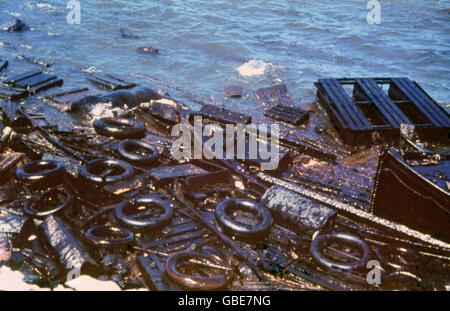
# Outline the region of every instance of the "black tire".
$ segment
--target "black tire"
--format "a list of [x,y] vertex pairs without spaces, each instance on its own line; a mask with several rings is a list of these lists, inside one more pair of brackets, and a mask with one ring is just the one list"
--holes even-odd
[[231,281],[231,273],[226,273],[222,275],[212,277],[208,277],[196,275],[191,276],[178,271],[178,266],[181,260],[196,259],[204,259],[208,261],[212,261],[207,255],[193,252],[186,252],[182,252],[176,253],[170,256],[165,263],[165,272],[168,277],[174,282],[186,288],[193,290],[217,290],[226,288]]
[[23,165],[16,170],[16,177],[23,183],[29,185],[38,185],[44,187],[58,184],[61,180],[62,177],[65,172],[65,167],[63,163],[59,161],[49,160],[40,160],[27,163]]
[[93,124],[95,129],[96,133],[103,136],[112,137],[119,139],[125,139],[134,138],[139,139],[145,136],[145,132],[146,130],[144,124],[141,122],[136,120],[123,118],[114,118],[111,117],[107,118],[103,118],[95,120]]
[[[137,228],[148,229],[152,229],[163,226],[169,223],[173,217],[174,211],[170,201],[164,200],[154,197],[144,197],[133,200],[124,202],[118,205],[115,210],[115,214],[118,219],[124,224],[131,227]],[[164,210],[164,214],[158,217],[153,217],[142,219],[138,219],[132,215],[127,214],[126,211],[142,205],[147,206],[156,205]]]
[[[157,148],[150,144],[146,142],[139,140],[130,139],[122,141],[118,144],[117,151],[121,158],[132,163],[140,165],[148,166],[156,164],[159,158],[159,152]],[[138,149],[143,149],[147,151],[145,155],[133,153],[133,151]]]
[[[112,183],[131,177],[134,173],[134,168],[128,163],[124,161],[116,159],[98,159],[83,165],[80,169],[78,175],[81,178],[87,181],[99,184],[103,184]],[[106,175],[106,176],[103,175],[106,170],[110,170],[118,172],[117,174],[110,176]]]
[[[27,200],[24,205],[23,210],[25,215],[38,219],[43,219],[49,215],[57,213],[63,209],[69,208],[73,205],[74,201],[73,196],[69,193],[56,189],[51,189],[43,194],[35,200]],[[48,210],[42,211],[36,208],[36,205],[40,205],[40,201],[44,199],[47,196],[53,196],[58,194],[56,193],[60,193],[65,194],[66,198],[62,204],[54,208]]]
[[[261,204],[250,200],[232,198],[221,202],[216,206],[215,213],[216,219],[225,231],[240,239],[255,241],[256,240],[260,240],[269,233],[273,223],[272,217],[268,209]],[[258,217],[262,219],[260,223],[253,227],[248,227],[233,220],[229,215],[229,211],[233,209],[242,209],[257,214]]]
[[[122,247],[126,245],[130,245],[134,243],[134,236],[133,232],[127,229],[114,226],[101,225],[97,225],[88,229],[84,235],[88,242],[95,246],[106,248],[111,248]],[[108,235],[119,235],[122,237],[110,238],[109,239]]]
[[[355,235],[341,232],[342,233],[333,233],[329,234],[319,235],[313,240],[310,247],[310,251],[312,256],[317,262],[326,267],[332,269],[338,269],[348,271],[361,268],[365,266],[371,256],[371,252],[369,247],[367,243]],[[331,260],[324,256],[320,251],[322,243],[328,240],[337,240],[345,242],[352,244],[357,245],[362,249],[363,253],[362,257],[358,260],[350,263],[344,263]]]

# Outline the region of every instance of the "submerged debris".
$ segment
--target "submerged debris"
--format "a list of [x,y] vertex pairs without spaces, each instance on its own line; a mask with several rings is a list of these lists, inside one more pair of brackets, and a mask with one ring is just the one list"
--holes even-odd
[[[265,113],[250,115],[217,105],[205,104],[197,111],[193,111],[180,100],[158,93],[148,86],[129,89],[137,84],[107,74],[95,73],[87,76],[101,90],[91,91],[85,87],[46,93],[43,100],[34,97],[20,104],[15,101],[21,96],[34,96],[35,92],[58,81],[57,77],[35,71],[7,79],[8,84],[0,88],[0,98],[13,101],[1,105],[0,136],[0,258],[0,273],[14,278],[19,288],[36,289],[30,283],[57,290],[115,290],[141,289],[160,290],[325,290],[364,290],[409,289],[441,290],[448,286],[448,268],[450,257],[448,226],[448,147],[418,140],[413,128],[400,124],[387,130],[403,139],[385,143],[383,136],[371,137],[372,148],[356,149],[341,143],[326,117],[312,105],[305,111],[297,107],[283,84],[255,91],[255,99]],[[172,126],[183,122],[190,135],[196,125],[203,130],[210,123],[247,125],[262,119],[267,126],[275,120],[282,121],[278,168],[265,171],[261,165],[266,159],[250,156],[250,135],[245,136],[245,153],[243,158],[223,147],[224,159],[174,159],[171,149],[176,138],[170,136]],[[338,80],[354,84],[353,99],[347,100],[337,93],[334,80],[319,80],[318,100],[338,113],[344,106],[367,104],[358,115],[376,120],[375,114],[366,114],[371,105],[393,103],[410,118],[410,107],[431,108],[432,102],[405,80],[391,80],[391,91],[383,98],[370,79]],[[367,283],[367,261],[377,259],[382,267],[381,284],[373,285]],[[225,90],[227,97],[242,97],[242,87],[232,86]],[[189,142],[205,148],[208,136],[191,137]],[[364,122],[339,116],[337,126],[344,128],[346,122]],[[57,108],[58,119],[48,113],[45,104]],[[433,114],[434,122],[445,122],[443,115]],[[269,151],[267,137],[257,143]],[[357,130],[354,123],[351,131],[346,128],[342,136]],[[1,289],[10,287],[0,282]],[[401,96],[411,96],[407,102]],[[439,130],[449,130],[442,124]]]
[[1,30],[9,32],[19,32],[27,30],[29,28],[24,22],[19,19],[12,19],[12,20],[5,22],[1,27],[0,26]]

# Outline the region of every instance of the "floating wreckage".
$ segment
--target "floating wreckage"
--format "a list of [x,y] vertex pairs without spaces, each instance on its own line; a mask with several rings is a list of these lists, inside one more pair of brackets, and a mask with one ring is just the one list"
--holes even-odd
[[[346,142],[350,144],[371,143],[372,133],[376,132],[388,139],[399,138],[401,124],[410,124],[415,126],[418,132],[427,134],[428,139],[435,138],[448,139],[448,134],[450,130],[450,118],[443,108],[432,99],[417,83],[405,78],[357,78],[353,79],[319,79],[316,84],[318,99],[326,108],[330,116]],[[348,93],[344,87],[349,87],[353,89]],[[388,92],[383,91],[383,87],[388,87]]]
[[[87,76],[100,90],[94,91],[84,88],[47,92],[39,103],[58,108],[62,120],[54,122],[50,115],[40,115],[34,97],[19,105],[15,96],[2,105],[0,133],[0,264],[26,274],[26,282],[56,289],[70,285],[73,278],[94,278],[102,282],[114,282],[120,289],[183,290],[444,290],[450,285],[449,187],[448,144],[417,143],[417,135],[448,132],[448,115],[416,84],[406,79],[324,79],[317,82],[319,102],[326,107],[332,124],[323,113],[312,106],[307,109],[297,107],[284,85],[257,90],[253,97],[261,113],[238,112],[208,103],[195,112],[178,100],[113,76],[98,73]],[[225,159],[174,159],[171,149],[176,138],[171,136],[171,126],[182,123],[193,133],[195,117],[201,117],[201,130],[211,123],[240,125],[280,123],[280,167],[275,170],[261,170],[261,159],[239,158],[234,151]],[[121,117],[105,116],[77,119],[69,131],[62,117],[72,114],[75,106],[88,106],[108,100],[123,107]],[[53,85],[59,78],[39,72],[31,72],[9,80],[9,85],[33,97],[42,86]],[[370,148],[355,149],[355,135],[360,135],[371,144]],[[240,89],[229,89],[226,94],[239,102]],[[339,83],[348,83],[354,87],[350,97]],[[388,95],[382,93],[379,83],[390,83]],[[372,140],[375,132],[391,142]],[[379,273],[379,280],[367,278],[370,271]],[[193,142],[205,146],[205,136]],[[335,135],[333,124],[338,127],[340,136]]]

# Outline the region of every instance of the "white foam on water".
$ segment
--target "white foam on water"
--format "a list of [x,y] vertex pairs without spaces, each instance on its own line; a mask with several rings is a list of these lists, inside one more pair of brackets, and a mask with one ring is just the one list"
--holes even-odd
[[118,107],[113,107],[111,102],[107,103],[99,103],[95,105],[94,105],[90,111],[90,115],[95,119],[109,117],[118,117],[124,115],[126,112],[127,107],[122,108]]
[[19,17],[23,14],[16,12],[11,12],[7,10],[4,10],[2,11],[12,16],[17,17]]
[[261,60],[251,60],[236,68],[241,76],[249,77],[250,76],[256,76],[263,75],[268,71],[274,67],[271,63],[268,63]]
[[51,4],[45,3],[38,3],[35,5],[39,8],[45,8],[53,10],[56,10],[56,7],[52,6]]

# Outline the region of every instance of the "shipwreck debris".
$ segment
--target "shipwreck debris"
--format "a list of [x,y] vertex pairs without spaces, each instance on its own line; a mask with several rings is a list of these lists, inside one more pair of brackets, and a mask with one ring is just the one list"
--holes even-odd
[[189,261],[189,259],[195,259],[196,261],[205,260],[214,263],[213,259],[209,256],[205,254],[192,252],[180,252],[169,257],[165,264],[165,273],[171,280],[187,289],[196,290],[215,290],[224,289],[231,281],[231,275],[227,272],[222,272],[217,275],[206,276],[192,275],[184,273],[180,270],[180,266],[183,261]]
[[80,168],[78,175],[81,178],[90,183],[102,184],[109,183],[114,183],[128,178],[134,175],[134,168],[128,163],[124,161],[115,159],[98,159],[85,164]]
[[21,32],[29,29],[29,28],[24,22],[19,19],[12,19],[12,20],[5,22],[1,27],[0,26],[1,30],[8,32]]
[[151,46],[144,46],[136,48],[136,50],[142,53],[148,54],[152,54],[153,55],[158,53],[159,51],[158,49]]
[[238,85],[230,85],[226,87],[225,86],[224,93],[225,93],[227,97],[234,98],[241,98],[243,95],[243,87]]
[[39,219],[43,219],[49,215],[56,214],[62,210],[70,208],[74,203],[74,198],[70,193],[60,190],[56,188],[52,188],[46,192],[36,199],[31,199],[26,201],[24,205],[24,214],[30,217]]
[[[168,224],[172,219],[174,213],[173,204],[171,201],[162,199],[156,196],[145,196],[123,202],[117,205],[115,212],[116,217],[124,224],[130,227],[148,230],[157,228]],[[162,210],[162,213],[154,212],[155,208]]]
[[201,116],[202,118],[218,122],[222,124],[250,124],[252,120],[251,116],[236,112],[224,109],[211,105],[204,105],[199,112],[192,112],[189,117],[190,122],[192,124],[195,116]]
[[92,245],[103,248],[116,248],[125,246],[133,244],[135,238],[133,232],[127,229],[115,226],[99,225],[90,228],[86,231],[84,236]]
[[446,182],[450,178],[449,174],[450,170],[450,161],[444,160],[435,163],[435,165],[418,165],[412,166],[405,162],[399,152],[394,149],[384,151],[380,158],[375,183],[375,189],[372,196],[373,213],[378,216],[398,222],[445,240],[450,241],[450,236],[448,228],[450,221],[450,211],[449,209],[450,193],[446,186]]
[[282,121],[297,126],[304,123],[309,117],[309,113],[299,108],[295,108],[279,104],[274,106],[265,112],[265,116],[267,116],[279,121]]
[[92,91],[87,88],[78,88],[74,89],[66,90],[61,92],[59,91],[52,94],[46,95],[44,98],[45,103],[49,104],[50,106],[54,106],[62,112],[66,112],[72,109],[72,104],[83,98],[90,96],[96,96],[97,94],[96,92]]
[[271,108],[277,106],[284,106],[293,107],[293,102],[285,84],[277,85],[265,88],[261,88],[255,91],[254,93],[257,104],[267,108]]
[[160,154],[157,148],[151,144],[147,142],[140,140],[131,139],[127,139],[120,142],[117,147],[117,151],[119,155],[123,160],[128,161],[132,163],[137,165],[141,165],[147,167],[151,166],[155,166],[158,162]]
[[[259,241],[268,235],[273,224],[273,219],[268,209],[260,203],[249,200],[232,198],[221,202],[216,206],[215,213],[216,220],[220,223],[224,231],[238,238],[249,241],[250,240]],[[231,215],[240,216],[238,219],[233,219]],[[251,217],[251,220],[246,218]]]
[[103,118],[95,120],[93,124],[96,132],[101,135],[121,139],[136,138],[138,139],[144,137],[145,131],[145,127],[143,123],[137,120],[121,118]]
[[0,59],[0,71],[4,70],[8,65],[8,61],[6,60],[4,60]]
[[39,160],[30,162],[19,167],[16,172],[16,176],[19,181],[25,184],[40,187],[48,187],[60,183],[62,177],[65,172],[65,167],[63,163],[58,161],[47,161]]
[[[371,251],[367,243],[355,235],[347,233],[338,232],[334,233],[316,236],[313,240],[310,247],[310,251],[312,256],[317,262],[326,267],[336,269],[340,269],[344,271],[349,271],[358,269],[364,267],[369,259],[371,255]],[[348,263],[332,260],[324,256],[321,250],[322,244],[331,241],[338,241],[342,243],[357,245],[362,251],[362,257],[357,259]]]
[[129,89],[137,86],[135,83],[129,82],[123,79],[113,75],[109,74],[96,72],[97,73],[93,73],[87,74],[86,78],[93,84],[100,89],[104,89],[114,91],[121,89]]
[[[320,79],[315,84],[317,88],[317,96],[321,104],[325,106],[330,117],[337,127],[346,143],[353,145],[360,143],[371,144],[371,136],[373,132],[378,132],[387,139],[391,140],[399,137],[401,124],[413,124],[419,132],[431,137],[435,135],[447,140],[450,129],[450,118],[443,108],[438,105],[417,83],[405,78],[361,78],[349,79]],[[347,93],[343,86],[353,87],[352,93]],[[389,89],[387,95],[383,89],[383,85],[388,85]]]
[[31,71],[20,75],[9,78],[5,83],[11,84],[16,87],[25,89],[28,93],[32,95],[39,92],[56,86],[60,86],[63,84],[63,80],[59,79],[55,76],[45,74],[40,71]]
[[318,202],[291,191],[279,186],[273,186],[264,193],[261,199],[261,203],[265,205],[275,216],[275,219],[297,232],[313,232],[322,228],[329,222],[331,221],[336,212],[332,209]]

